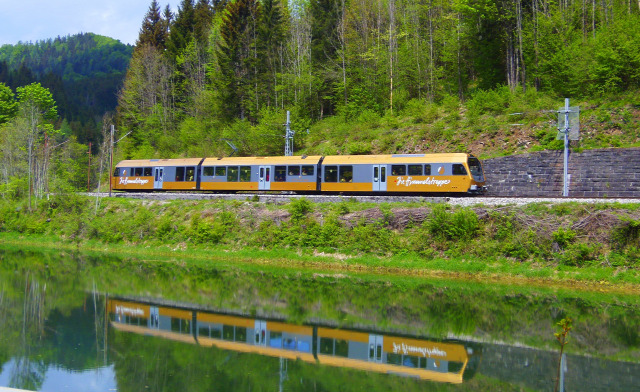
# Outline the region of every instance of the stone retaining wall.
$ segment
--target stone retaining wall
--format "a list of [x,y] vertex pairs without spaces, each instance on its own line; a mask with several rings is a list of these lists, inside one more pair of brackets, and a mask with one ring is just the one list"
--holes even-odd
[[[578,153],[572,151],[569,155],[569,197],[640,197],[640,148],[627,148],[625,149],[604,149],[588,150]],[[546,151],[489,159],[483,162],[488,188],[488,196],[562,197],[563,185],[563,166],[564,162],[563,151]]]

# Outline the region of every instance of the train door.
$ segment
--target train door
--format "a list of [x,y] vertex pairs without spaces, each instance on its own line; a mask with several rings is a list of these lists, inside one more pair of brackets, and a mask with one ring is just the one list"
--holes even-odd
[[373,171],[373,180],[372,184],[373,186],[372,191],[387,191],[387,175],[386,171],[387,165],[373,165],[372,169]]
[[371,334],[369,337],[369,361],[374,362],[382,362],[383,340],[383,336],[379,335]]
[[270,190],[271,176],[271,167],[269,166],[259,166],[259,190]]
[[262,346],[266,345],[266,321],[256,320],[255,319],[254,340],[254,344],[257,345]]
[[154,168],[154,189],[162,189],[163,187],[163,180],[164,168],[162,167],[158,167]]
[[159,308],[155,306],[150,306],[150,312],[149,317],[150,315],[149,322],[149,328],[154,329],[159,329]]

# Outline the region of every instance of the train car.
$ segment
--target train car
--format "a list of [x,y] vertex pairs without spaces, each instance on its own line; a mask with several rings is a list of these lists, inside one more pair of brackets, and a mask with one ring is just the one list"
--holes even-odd
[[172,307],[166,307],[128,301],[116,300],[109,300],[107,304],[108,311],[111,323],[119,330],[141,334],[162,337],[168,339],[190,343],[197,343],[193,334],[194,328],[191,311]]
[[481,352],[476,345],[457,341],[442,341],[380,334],[364,331],[339,329],[320,326],[298,325],[274,321],[165,306],[157,306],[125,300],[109,299],[107,305],[111,325],[121,331],[153,336],[204,346],[294,360],[301,360],[311,363],[414,377],[438,382],[461,383],[473,377],[479,364]]
[[344,156],[239,157],[217,158],[130,160],[117,163],[112,180],[112,189],[127,191],[223,191],[227,192],[250,191],[288,191],[300,193],[316,192],[354,194],[362,193],[373,194],[399,193],[412,194],[447,193],[466,194],[481,193],[486,189],[481,161],[469,154],[459,153],[454,154],[411,154]]
[[485,179],[480,161],[475,157],[468,154],[461,153],[457,154],[410,154],[355,156],[328,156],[323,159],[320,188],[322,192],[367,193],[477,193],[485,191]]
[[313,327],[296,325],[278,322],[204,312],[197,311],[197,340],[200,345],[209,347],[213,346],[224,349],[290,359],[299,359],[311,362],[315,361],[313,354]]
[[287,157],[251,157],[207,158],[202,162],[200,190],[208,191],[280,191],[313,192],[318,190],[317,181],[321,158],[320,156],[291,156]]
[[440,382],[461,383],[475,374],[479,358],[477,349],[470,345],[465,345],[458,342],[444,342],[354,331],[319,327],[317,331],[317,360],[322,364],[396,374]]
[[189,159],[162,159],[140,160],[127,160],[119,162],[114,170],[112,180],[112,189],[116,190],[131,191],[159,191],[163,190],[182,191],[191,191],[200,189],[200,178],[199,176],[201,164],[204,158],[191,158]]

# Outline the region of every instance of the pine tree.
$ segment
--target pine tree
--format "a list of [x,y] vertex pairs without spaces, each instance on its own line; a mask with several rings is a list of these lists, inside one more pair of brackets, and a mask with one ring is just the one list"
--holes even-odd
[[160,9],[157,0],[153,0],[146,15],[143,22],[136,45],[137,46],[150,45],[159,49],[164,50],[166,46],[166,42],[168,34],[167,25],[160,13]]
[[319,79],[317,90],[316,106],[315,110],[321,118],[327,114],[332,114],[334,110],[334,105],[330,97],[332,93],[333,85],[337,82],[335,69],[336,55],[339,47],[338,26],[340,22],[341,14],[341,10],[338,0],[312,0],[310,3],[310,12],[312,21],[311,30],[311,59],[314,72]]
[[175,18],[170,25],[170,31],[167,44],[167,49],[174,58],[180,54],[182,50],[184,50],[194,37],[195,19],[195,12],[193,0],[182,0],[181,5]]
[[260,72],[263,76],[261,80],[267,106],[276,106],[278,100],[276,88],[277,80],[277,74],[279,70],[279,63],[284,49],[285,35],[285,22],[281,4],[279,0],[263,0],[261,9],[260,20],[258,31],[260,58],[264,58],[265,61],[260,62],[261,68]]
[[220,30],[221,40],[217,50],[219,66],[221,74],[216,82],[222,98],[221,104],[225,117],[229,119],[237,118],[244,119],[251,117],[254,110],[254,88],[256,73],[256,21],[259,15],[259,4],[254,0],[239,0],[227,5]]
[[198,0],[194,10],[194,37],[198,43],[205,44],[208,37],[211,26],[212,20],[213,20],[214,12],[209,0]]

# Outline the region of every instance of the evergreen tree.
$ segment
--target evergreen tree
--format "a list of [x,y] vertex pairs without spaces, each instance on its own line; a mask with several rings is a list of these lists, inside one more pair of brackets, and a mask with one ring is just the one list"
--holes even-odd
[[316,92],[316,99],[312,103],[314,111],[321,117],[328,114],[333,114],[334,110],[334,106],[333,99],[331,98],[333,86],[337,81],[335,68],[337,51],[340,45],[338,34],[338,26],[342,15],[339,0],[310,0],[311,30],[311,59],[314,72],[319,79],[317,83]]
[[198,43],[203,46],[206,42],[214,15],[214,11],[213,8],[208,0],[198,0],[194,10],[194,37]]
[[166,42],[168,34],[167,25],[160,13],[160,9],[157,0],[153,0],[146,15],[143,22],[136,45],[137,46],[150,45],[159,49],[164,50],[166,46]]
[[184,50],[194,37],[195,21],[195,12],[193,0],[182,0],[181,5],[178,10],[175,20],[171,22],[169,36],[167,44],[167,49],[173,58],[177,57]]
[[277,106],[278,97],[276,89],[278,72],[281,71],[279,64],[281,63],[284,49],[285,37],[285,22],[281,4],[279,0],[263,0],[261,9],[260,20],[258,31],[259,47],[259,57],[265,60],[260,62],[262,75],[261,82],[264,93],[264,100],[267,106]]
[[256,80],[256,65],[257,61],[256,44],[256,22],[259,15],[259,3],[255,0],[238,0],[227,5],[220,30],[221,39],[217,50],[219,70],[221,74],[216,82],[221,96],[221,104],[224,115],[228,120],[236,118],[245,119],[256,112],[254,91]]

